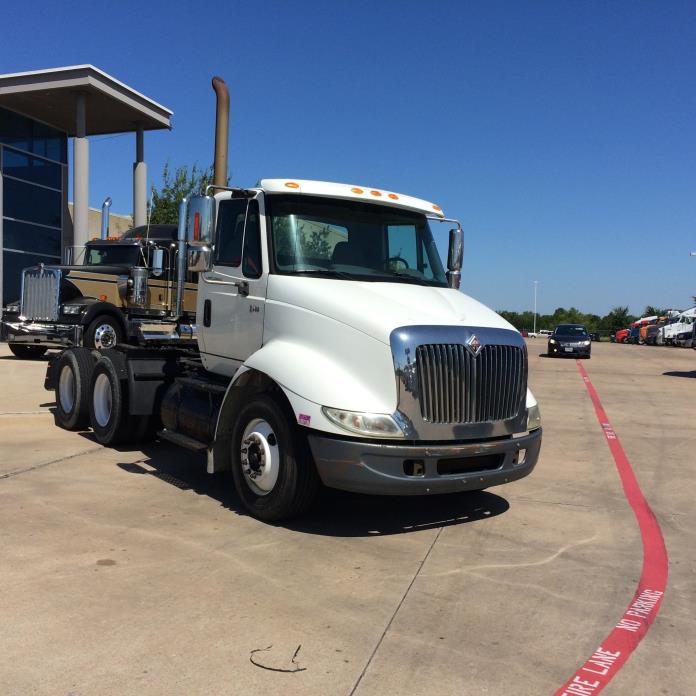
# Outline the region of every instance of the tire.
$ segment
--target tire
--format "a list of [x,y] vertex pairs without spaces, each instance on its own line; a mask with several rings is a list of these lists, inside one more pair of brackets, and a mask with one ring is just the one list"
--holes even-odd
[[99,315],[89,325],[84,335],[83,344],[86,348],[102,350],[106,349],[113,348],[124,340],[124,333],[118,319],[110,315]]
[[55,397],[56,406],[55,415],[55,421],[58,426],[67,430],[85,430],[89,425],[89,407],[91,378],[95,360],[87,348],[76,347],[63,351],[57,359],[55,369],[56,378]]
[[23,359],[31,359],[38,358],[44,355],[47,350],[47,346],[39,346],[8,343],[9,350],[18,358]]
[[149,416],[133,416],[128,414],[128,397],[127,382],[121,379],[111,359],[105,355],[97,361],[93,368],[89,392],[89,420],[96,439],[101,445],[112,446],[124,443],[134,444],[140,441],[146,433],[149,423]]
[[293,421],[272,397],[266,396],[255,396],[240,410],[232,433],[231,444],[232,474],[236,490],[244,506],[253,517],[272,523],[287,520],[304,513],[314,502],[320,486],[319,478],[305,439]]

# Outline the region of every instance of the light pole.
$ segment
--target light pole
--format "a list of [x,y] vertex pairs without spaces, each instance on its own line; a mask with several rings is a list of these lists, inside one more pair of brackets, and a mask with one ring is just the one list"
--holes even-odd
[[538,280],[533,280],[534,288],[534,312],[533,333],[536,334],[537,307],[537,292]]

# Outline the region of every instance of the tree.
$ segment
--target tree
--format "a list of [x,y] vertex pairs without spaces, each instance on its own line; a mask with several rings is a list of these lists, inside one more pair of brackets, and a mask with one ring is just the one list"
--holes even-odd
[[179,166],[172,175],[169,163],[166,163],[163,170],[161,188],[152,187],[152,203],[150,219],[151,224],[178,224],[178,208],[183,197],[204,192],[206,186],[212,182],[212,168],[202,169],[195,164],[190,169],[186,166]]
[[650,305],[646,306],[644,311],[643,316],[662,316],[667,311],[664,309],[658,308]]

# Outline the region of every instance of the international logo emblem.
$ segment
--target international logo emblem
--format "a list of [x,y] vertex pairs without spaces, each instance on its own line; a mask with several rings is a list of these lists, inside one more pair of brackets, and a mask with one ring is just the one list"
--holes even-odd
[[467,341],[466,344],[471,353],[475,356],[478,355],[482,347],[482,345],[478,338],[473,334],[472,334]]

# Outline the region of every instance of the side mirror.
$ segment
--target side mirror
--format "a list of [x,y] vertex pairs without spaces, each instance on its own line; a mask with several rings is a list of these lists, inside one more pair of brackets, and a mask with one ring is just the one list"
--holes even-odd
[[155,249],[152,253],[152,264],[151,270],[153,275],[157,277],[161,276],[163,272],[164,250],[162,249]]
[[211,196],[194,196],[190,198],[188,202],[187,228],[187,241],[195,243],[200,243],[211,244],[213,240],[213,235],[215,227],[215,199]]
[[212,251],[209,246],[202,244],[189,246],[187,254],[188,256],[188,270],[192,272],[205,272],[211,269]]
[[455,289],[460,289],[461,271],[463,259],[463,232],[460,228],[450,229],[448,256],[448,270],[447,274],[449,287]]

